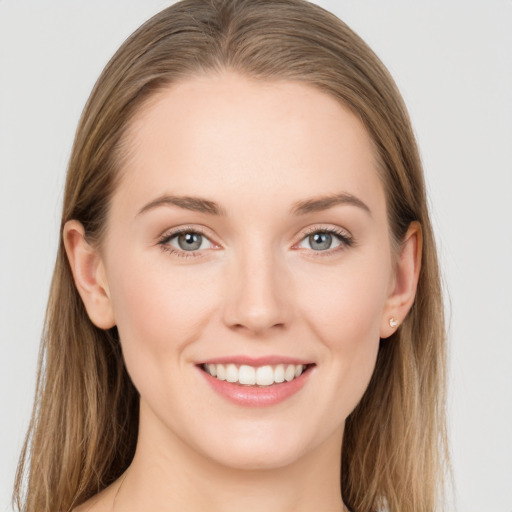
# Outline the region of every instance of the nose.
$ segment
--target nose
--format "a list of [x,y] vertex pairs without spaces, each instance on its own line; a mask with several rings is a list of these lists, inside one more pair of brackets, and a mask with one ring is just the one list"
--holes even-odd
[[268,247],[265,249],[261,248],[248,251],[234,262],[229,271],[230,276],[226,284],[224,314],[224,322],[229,328],[261,335],[274,328],[286,328],[290,321],[292,312],[291,289],[284,262],[279,262]]

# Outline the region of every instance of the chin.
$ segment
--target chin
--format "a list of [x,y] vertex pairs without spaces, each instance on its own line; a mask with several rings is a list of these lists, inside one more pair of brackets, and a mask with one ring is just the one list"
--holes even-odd
[[266,429],[262,427],[260,432],[255,433],[253,428],[247,431],[240,430],[235,434],[231,431],[227,436],[213,439],[209,432],[210,442],[205,446],[203,442],[202,452],[210,459],[223,466],[241,470],[271,470],[286,467],[300,460],[311,450],[315,447],[315,437],[304,436],[305,432],[296,432],[295,434],[281,428],[271,429],[268,425]]
[[247,448],[241,449],[237,447],[232,447],[231,449],[222,451],[222,453],[214,454],[214,460],[219,464],[234,469],[248,471],[253,471],[274,470],[288,466],[299,460],[303,454],[294,450],[255,449]]

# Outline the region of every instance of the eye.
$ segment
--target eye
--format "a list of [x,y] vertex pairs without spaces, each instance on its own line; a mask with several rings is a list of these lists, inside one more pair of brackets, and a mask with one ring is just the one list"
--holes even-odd
[[166,233],[158,242],[162,249],[172,253],[180,257],[193,257],[198,256],[197,251],[218,247],[206,237],[206,235],[196,228],[180,228],[170,233]]
[[336,228],[326,228],[320,229],[316,228],[308,232],[298,245],[299,248],[308,249],[318,252],[327,252],[331,253],[353,245],[353,239],[346,231]]
[[175,245],[171,242],[176,242],[177,248],[187,251],[193,251],[203,249],[207,240],[203,234],[195,232],[188,232],[175,235],[169,239],[168,243],[171,245]]

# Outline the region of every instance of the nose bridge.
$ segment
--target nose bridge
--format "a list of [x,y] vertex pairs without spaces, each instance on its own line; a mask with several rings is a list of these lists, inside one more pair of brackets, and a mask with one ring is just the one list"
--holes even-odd
[[245,328],[253,333],[260,333],[275,326],[285,327],[289,323],[291,306],[286,272],[283,262],[275,248],[268,239],[258,241],[253,239],[239,248],[234,254],[230,266],[229,277],[227,281],[224,317],[226,324],[231,327]]

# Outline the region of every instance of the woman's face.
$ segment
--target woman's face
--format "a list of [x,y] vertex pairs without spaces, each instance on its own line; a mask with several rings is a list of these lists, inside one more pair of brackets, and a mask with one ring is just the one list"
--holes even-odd
[[344,421],[362,397],[374,368],[380,337],[389,336],[390,299],[395,283],[384,193],[369,138],[358,118],[331,97],[303,83],[254,81],[232,72],[193,78],[173,85],[153,98],[139,113],[126,136],[127,157],[119,186],[114,195],[101,254],[106,291],[119,332],[127,369],[141,397],[141,439],[164,439],[224,465],[240,468],[278,468],[326,446],[339,451]]

